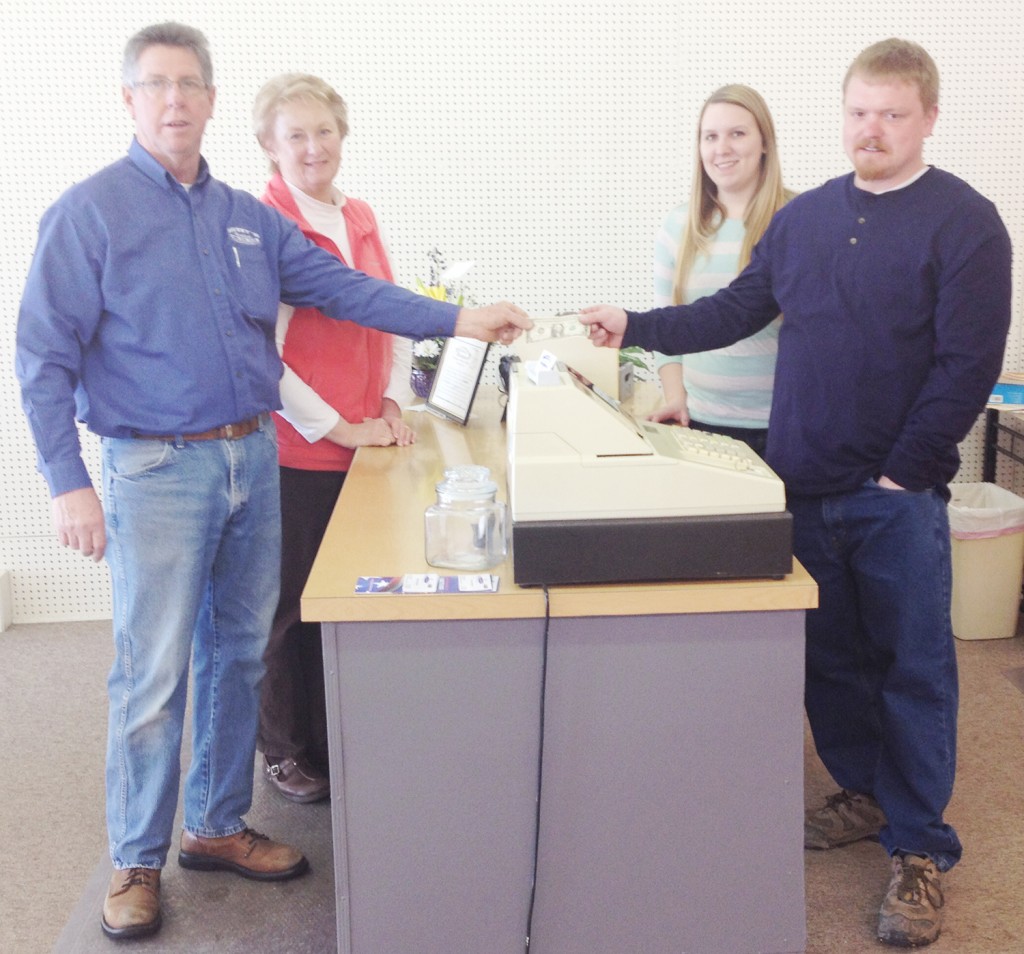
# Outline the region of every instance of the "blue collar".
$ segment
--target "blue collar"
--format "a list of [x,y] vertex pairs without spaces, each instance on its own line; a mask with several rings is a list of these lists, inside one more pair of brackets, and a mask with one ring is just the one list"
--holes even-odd
[[[173,188],[180,185],[167,169],[163,166],[133,137],[128,153],[129,159],[149,178],[160,186]],[[210,178],[209,167],[204,157],[200,156],[198,173],[195,181],[192,185],[193,188],[201,186]]]

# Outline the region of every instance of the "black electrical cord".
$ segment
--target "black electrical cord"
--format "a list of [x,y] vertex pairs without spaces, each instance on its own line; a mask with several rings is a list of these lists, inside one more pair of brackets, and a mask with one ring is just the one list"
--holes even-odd
[[550,596],[547,586],[544,586],[545,612],[542,642],[542,657],[539,710],[538,756],[535,813],[535,824],[532,879],[526,927],[525,950],[528,954],[531,940],[534,908],[536,895],[540,832],[541,793],[542,785],[545,725],[546,681],[547,677],[550,616]]

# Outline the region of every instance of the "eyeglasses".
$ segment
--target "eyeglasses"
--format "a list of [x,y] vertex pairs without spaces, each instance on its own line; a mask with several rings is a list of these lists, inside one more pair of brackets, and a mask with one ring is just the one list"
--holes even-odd
[[154,98],[168,93],[176,86],[184,97],[189,98],[197,97],[208,89],[208,84],[196,77],[186,77],[176,81],[165,77],[158,77],[132,83],[132,89],[141,90],[146,94]]

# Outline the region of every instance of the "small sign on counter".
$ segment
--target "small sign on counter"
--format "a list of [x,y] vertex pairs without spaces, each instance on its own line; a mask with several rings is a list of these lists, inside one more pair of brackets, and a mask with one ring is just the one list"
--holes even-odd
[[499,576],[483,573],[476,573],[448,576],[426,573],[397,576],[359,576],[356,582],[355,593],[427,594],[442,593],[478,593],[497,592],[499,588]]

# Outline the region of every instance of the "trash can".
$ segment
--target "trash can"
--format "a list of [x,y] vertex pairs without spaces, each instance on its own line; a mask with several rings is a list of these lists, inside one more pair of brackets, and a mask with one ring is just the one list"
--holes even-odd
[[951,536],[952,566],[952,626],[955,636],[961,639],[987,639],[1012,637],[1016,634],[1024,576],[1024,499],[1003,488],[990,483],[950,484],[952,496],[948,508]]

